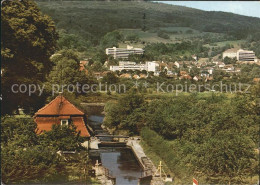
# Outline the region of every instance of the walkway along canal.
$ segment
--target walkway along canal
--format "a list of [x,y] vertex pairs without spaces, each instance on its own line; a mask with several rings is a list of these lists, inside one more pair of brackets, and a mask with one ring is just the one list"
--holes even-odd
[[[161,178],[153,177],[156,171],[156,169],[152,162],[145,154],[140,144],[139,145],[140,139],[138,138],[131,138],[124,136],[115,136],[111,135],[101,127],[104,117],[105,116],[90,116],[89,118],[90,122],[89,123],[94,132],[96,137],[91,139],[90,148],[90,157],[93,161],[93,165],[96,164],[96,169],[100,169],[99,164],[103,167],[101,171],[106,171],[107,177],[113,181],[115,180],[115,184],[122,185],[135,185],[139,184],[141,185],[145,184],[160,185],[164,184]],[[105,181],[107,182],[103,184],[110,184],[110,182]]]
[[[137,185],[138,183],[138,179],[141,177],[143,169],[142,168],[135,157],[133,153],[130,148],[124,147],[105,147],[99,146],[98,149],[90,149],[90,157],[95,165],[96,161],[96,160],[109,170],[110,176],[116,178],[116,184],[119,185]],[[103,121],[104,116],[91,116],[90,115],[89,120],[91,120],[90,125],[93,129],[96,135],[109,135],[109,133],[101,128],[101,125]],[[107,142],[112,141],[112,138],[108,137],[99,137],[100,141],[104,141]]]

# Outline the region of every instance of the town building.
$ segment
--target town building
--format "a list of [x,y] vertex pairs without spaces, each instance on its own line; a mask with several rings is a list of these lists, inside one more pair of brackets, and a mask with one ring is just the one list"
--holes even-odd
[[81,136],[89,138],[90,136],[86,126],[86,118],[84,113],[77,108],[71,103],[63,96],[59,95],[47,105],[37,111],[34,116],[34,120],[37,124],[37,129],[35,133],[40,134],[44,131],[49,131],[51,130],[53,125],[56,124],[63,125],[61,126],[66,126],[72,123],[77,127],[76,130],[79,131]]
[[88,75],[88,71],[86,67],[88,65],[88,61],[80,61],[79,68],[79,70],[85,72],[86,75]]
[[180,65],[176,60],[175,63],[174,63],[177,68],[180,68]]
[[245,50],[241,49],[238,49],[232,48],[233,49],[229,49],[224,52],[223,53],[223,60],[226,57],[232,58],[236,58],[238,61],[243,62],[257,62],[257,59],[255,55],[254,51]]
[[228,72],[234,72],[235,69],[233,65],[231,64],[227,64],[229,65],[225,65],[225,67],[221,70]]
[[229,49],[223,52],[223,60],[225,57],[232,58],[237,58],[237,53],[238,49],[232,48],[230,49]]
[[105,71],[101,72],[93,72],[93,76],[98,80],[102,79],[103,77],[107,75],[107,73],[111,72],[109,71]]
[[255,78],[254,77],[253,82],[258,83],[260,82],[260,78]]
[[121,58],[129,58],[127,57],[131,54],[143,54],[144,50],[141,48],[135,48],[131,46],[127,45],[127,48],[115,48],[117,47],[110,48],[106,48],[106,54],[108,55],[112,55],[114,59]]
[[257,59],[254,52],[253,51],[245,50],[240,49],[240,50],[237,51],[237,60],[243,62],[243,61],[248,62],[252,61],[253,62],[257,62]]
[[192,55],[192,57],[196,62],[198,59],[197,55]]
[[125,73],[123,74],[122,74],[118,77],[123,78],[131,78],[131,74]]
[[132,76],[134,77],[132,78],[136,79],[140,79],[140,76],[136,74]]
[[150,61],[145,63],[146,64],[136,64],[136,62],[124,61],[120,61],[118,66],[110,66],[110,70],[113,71],[131,70],[137,70],[141,71],[143,70],[155,72],[159,70],[159,64],[154,61]]

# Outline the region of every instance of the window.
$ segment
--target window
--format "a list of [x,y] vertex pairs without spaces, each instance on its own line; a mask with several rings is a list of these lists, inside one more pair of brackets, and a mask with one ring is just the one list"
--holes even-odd
[[67,120],[61,120],[61,126],[67,125],[68,126],[69,121]]

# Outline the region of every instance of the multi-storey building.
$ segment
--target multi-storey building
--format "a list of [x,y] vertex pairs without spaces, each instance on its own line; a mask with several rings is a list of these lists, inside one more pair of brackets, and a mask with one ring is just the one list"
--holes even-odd
[[240,61],[246,61],[250,62],[251,61],[256,62],[256,60],[257,60],[254,52],[253,51],[243,50],[241,49],[237,51],[237,60]]
[[254,52],[252,51],[245,50],[241,49],[237,50],[239,49],[231,48],[233,49],[229,49],[224,52],[223,53],[223,60],[226,57],[232,58],[236,58],[238,61],[245,62],[257,62],[257,59]]
[[115,59],[120,58],[129,58],[127,57],[131,54],[143,54],[144,50],[141,48],[133,48],[132,46],[128,46],[127,44],[127,48],[115,48],[117,47],[110,48],[106,48],[106,54],[108,55],[112,55]]
[[142,71],[143,70],[155,72],[159,70],[159,64],[154,61],[150,61],[145,63],[146,64],[136,64],[136,62],[124,61],[120,61],[118,66],[110,66],[110,70],[113,71],[131,70],[138,70]]

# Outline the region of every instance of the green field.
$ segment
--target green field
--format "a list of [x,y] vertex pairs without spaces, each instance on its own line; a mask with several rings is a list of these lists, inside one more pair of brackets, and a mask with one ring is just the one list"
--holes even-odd
[[216,46],[221,47],[225,46],[226,44],[230,44],[234,46],[235,48],[241,46],[239,45],[243,43],[247,41],[245,40],[231,40],[233,41],[229,41],[217,42],[211,44],[211,45],[207,44],[203,45],[207,47],[212,47],[212,45],[216,45]]
[[[119,43],[119,47],[126,47],[127,45],[131,45],[131,46],[143,48],[146,44],[153,43],[178,43],[184,41],[190,41],[205,38],[205,36],[213,38],[222,37],[226,34],[218,33],[202,32],[198,30],[192,29],[188,27],[161,27],[159,28],[153,29],[145,31],[145,32],[140,29],[118,29],[118,31],[124,35],[125,38],[127,35],[131,35],[133,34],[138,36],[139,40],[138,42],[134,42],[126,41]],[[208,47],[222,47],[228,44],[234,45],[235,47],[240,46],[238,45],[245,41],[243,40],[231,40],[233,41],[214,42],[211,44],[206,44],[203,46]],[[158,36],[157,34],[158,30],[162,30],[163,31],[169,35],[170,39],[165,39]],[[187,30],[192,30],[192,33],[186,33]]]

